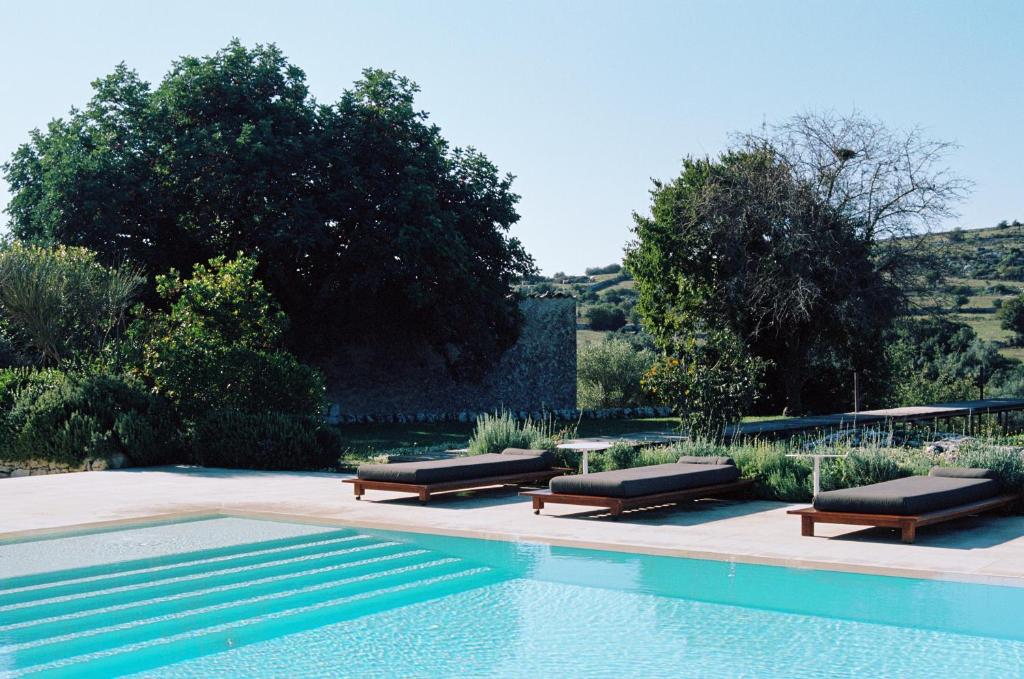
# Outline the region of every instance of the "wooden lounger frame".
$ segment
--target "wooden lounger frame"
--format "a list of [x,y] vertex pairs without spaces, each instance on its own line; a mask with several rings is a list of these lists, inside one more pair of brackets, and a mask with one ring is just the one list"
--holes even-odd
[[436,493],[508,485],[517,485],[527,483],[542,483],[571,471],[567,468],[552,468],[546,470],[508,475],[426,484],[417,484],[360,479],[356,478],[344,479],[343,482],[353,485],[356,500],[360,500],[367,489],[411,493],[416,494],[421,502],[425,503]]
[[600,507],[607,508],[612,516],[618,516],[625,510],[727,495],[748,490],[754,483],[754,479],[741,479],[733,482],[669,492],[659,493],[633,497],[617,497],[559,493],[555,493],[549,490],[523,491],[520,495],[532,497],[534,515],[539,513],[545,504],[552,503]]
[[814,523],[831,523],[896,528],[901,531],[901,538],[904,543],[913,543],[916,536],[916,528],[943,522],[1001,508],[1007,509],[1022,499],[1022,494],[1005,494],[992,498],[923,514],[907,516],[827,511],[818,510],[812,507],[787,511],[788,514],[799,515],[801,519],[801,536],[814,536]]

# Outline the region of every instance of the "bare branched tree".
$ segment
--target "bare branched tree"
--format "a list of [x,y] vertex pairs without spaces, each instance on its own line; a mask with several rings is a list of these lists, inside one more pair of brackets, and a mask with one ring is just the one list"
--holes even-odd
[[919,126],[908,130],[895,130],[854,110],[849,116],[826,112],[803,113],[760,133],[742,135],[739,141],[744,146],[770,146],[790,167],[795,176],[815,189],[821,199],[857,227],[861,240],[870,244],[880,272],[903,290],[925,292],[925,288],[936,289],[934,274],[930,285],[924,285],[926,272],[937,270],[938,264],[933,247],[936,241],[926,237],[944,222],[957,216],[956,206],[971,192],[972,183],[949,169],[948,158],[958,147],[954,142],[930,139]]
[[957,216],[955,206],[970,192],[971,184],[951,171],[947,164],[948,155],[958,148],[955,143],[928,139],[921,128],[898,132],[857,112],[844,116],[827,112],[801,114],[769,129],[767,134],[750,134],[743,137],[746,143],[771,145],[799,178],[818,189],[820,195],[828,204],[858,224],[865,239],[873,241],[911,236],[929,231],[937,222]]

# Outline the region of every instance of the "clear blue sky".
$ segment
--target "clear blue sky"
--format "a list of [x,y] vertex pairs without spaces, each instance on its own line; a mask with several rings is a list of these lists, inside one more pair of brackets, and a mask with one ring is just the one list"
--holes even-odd
[[[509,2],[287,2],[35,2],[0,0],[0,56],[6,67],[0,79],[0,158],[7,159],[29,130],[88,101],[91,81],[124,60],[149,80],[157,82],[177,55],[213,53],[236,35],[245,43],[274,42],[306,73],[312,92],[321,101],[333,101],[368,65],[396,70],[422,85],[419,102],[453,143],[481,148],[503,170],[516,174],[522,220],[514,229],[547,274],[618,261],[629,237],[632,210],[647,210],[650,177],[673,177],[685,155],[715,154],[723,148],[731,131],[746,131],[809,109],[859,110],[896,128],[921,124],[932,136],[961,144],[950,164],[977,186],[951,226],[985,226],[1024,215],[1024,1],[902,2],[771,2],[767,1]],[[1,186],[0,205],[6,205],[9,193]]]

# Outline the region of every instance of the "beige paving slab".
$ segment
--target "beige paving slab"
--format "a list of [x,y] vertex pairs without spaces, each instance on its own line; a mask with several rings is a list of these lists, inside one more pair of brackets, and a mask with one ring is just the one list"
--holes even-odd
[[511,540],[799,567],[983,582],[1024,586],[1024,517],[991,515],[920,529],[916,545],[903,545],[892,531],[828,525],[818,527],[819,538],[800,537],[798,519],[785,513],[792,505],[767,501],[735,502],[702,501],[687,507],[629,512],[618,520],[570,506],[548,506],[540,516],[533,515],[528,501],[503,488],[434,499],[426,506],[407,496],[371,490],[363,501],[355,502],[350,486],[341,483],[342,475],[310,473],[282,473],[170,467],[15,478],[0,481],[0,540],[98,524],[136,521],[162,515],[218,513]]

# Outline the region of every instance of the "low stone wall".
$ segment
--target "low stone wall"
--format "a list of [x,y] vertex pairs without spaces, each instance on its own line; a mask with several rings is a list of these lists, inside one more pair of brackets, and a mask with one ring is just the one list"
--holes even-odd
[[44,460],[25,460],[11,461],[0,460],[0,478],[11,478],[65,473],[85,471],[101,471],[120,468],[125,465],[126,459],[118,453],[113,459],[98,458],[84,461],[81,465],[75,466]]
[[0,461],[0,478],[33,476],[82,471],[81,467],[73,467],[47,461],[37,460],[25,460],[23,461]]
[[574,298],[528,298],[519,303],[525,320],[519,339],[482,378],[476,381],[457,381],[452,378],[439,357],[426,350],[415,352],[377,346],[341,346],[332,364],[325,367],[330,405],[326,418],[333,423],[470,421],[479,413],[501,410],[530,413],[576,411],[576,303]]

